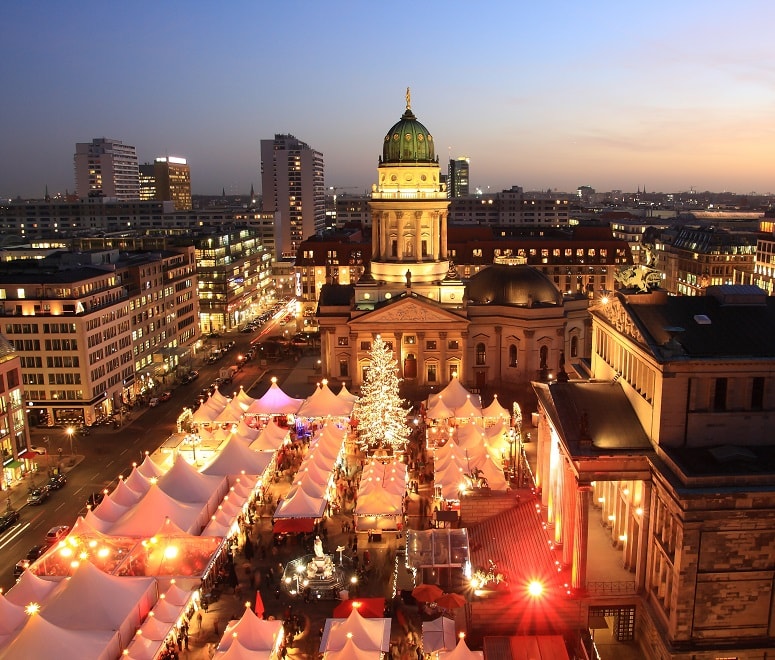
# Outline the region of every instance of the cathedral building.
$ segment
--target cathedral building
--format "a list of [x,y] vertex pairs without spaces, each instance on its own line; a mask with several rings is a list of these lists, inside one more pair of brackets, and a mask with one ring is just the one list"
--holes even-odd
[[369,203],[372,229],[371,258],[366,271],[354,284],[330,281],[320,288],[317,313],[321,336],[323,375],[357,389],[363,381],[373,338],[378,334],[394,349],[402,379],[420,392],[443,387],[456,375],[467,386],[480,390],[487,386],[521,383],[527,386],[531,380],[561,377],[573,370],[573,364],[589,354],[588,296],[562,296],[548,276],[524,264],[491,266],[464,283],[448,255],[448,219],[450,199],[442,179],[433,135],[413,114],[409,93],[402,118],[386,132]]

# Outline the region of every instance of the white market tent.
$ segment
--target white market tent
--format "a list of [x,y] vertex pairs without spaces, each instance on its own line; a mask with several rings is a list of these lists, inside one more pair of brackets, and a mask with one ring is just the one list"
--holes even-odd
[[[481,660],[485,657],[482,651],[471,651],[462,637],[458,642],[455,648],[451,651],[440,651],[439,656],[440,660]],[[559,656],[553,656],[550,657],[560,660]],[[531,655],[530,657],[536,657]]]
[[149,490],[137,504],[106,530],[113,535],[139,537],[151,537],[166,519],[170,519],[183,530],[189,533],[196,534],[202,529],[209,518],[205,502],[191,503],[180,502],[166,493],[157,485],[152,485]]
[[28,616],[25,612],[23,606],[11,602],[0,592],[0,640],[3,636],[10,635],[20,629],[27,620]]
[[231,435],[249,444],[258,438],[260,434],[260,429],[249,426],[243,418],[234,430]]
[[357,648],[368,652],[373,651],[380,651],[386,653],[390,650],[390,636],[391,620],[387,618],[365,618],[355,608],[346,619],[326,619],[320,646],[320,652],[341,651],[350,638]]
[[18,606],[24,607],[31,603],[43,603],[58,585],[58,581],[48,580],[35,575],[32,571],[27,570],[22,573],[20,578],[16,583],[6,594],[7,601]]
[[352,413],[355,401],[349,401],[342,397],[338,397],[328,386],[325,380],[317,387],[311,396],[304,400],[301,406],[296,413],[297,417],[315,418],[334,417],[350,417]]
[[473,405],[477,408],[481,410],[481,402],[479,396],[468,391],[460,382],[458,377],[454,377],[440,393],[432,394],[428,397],[426,407],[429,411],[439,397],[443,398],[444,403],[453,410],[462,407],[466,402],[467,398],[471,397]]
[[379,660],[382,656],[382,652],[378,650],[367,650],[358,647],[351,637],[349,638],[341,650],[335,651],[326,651],[323,656],[323,660]]
[[257,451],[277,450],[281,446],[289,439],[290,435],[289,430],[278,426],[275,422],[270,420],[255,439],[250,444],[250,449]]
[[357,503],[354,513],[357,530],[395,530],[403,528],[403,499],[406,492],[406,464],[395,459],[392,463],[384,464],[377,461],[370,462],[364,469],[359,484]]
[[172,466],[157,482],[159,488],[172,498],[180,502],[191,503],[207,502],[214,503],[221,499],[226,493],[228,486],[226,479],[221,475],[210,475],[201,473],[182,456],[178,454]]
[[440,395],[425,413],[425,417],[433,420],[448,419],[454,417],[455,414],[453,410],[447,406]]
[[81,660],[88,658],[95,660],[113,660],[121,655],[121,650],[114,630],[70,630],[57,626],[37,614],[32,617],[6,647],[0,650],[0,660],[17,660],[21,658],[47,658],[53,655],[59,660]]
[[288,395],[277,385],[276,378],[272,378],[272,384],[264,395],[252,403],[246,411],[246,414],[262,416],[281,415],[296,414],[304,400],[292,398]]
[[134,467],[127,478],[124,480],[126,483],[132,490],[141,494],[145,494],[151,486],[151,478],[145,476],[139,471],[138,467]]
[[492,402],[486,407],[482,409],[482,417],[490,419],[504,419],[510,422],[511,416],[508,410],[499,403],[497,394],[495,394]]
[[243,409],[238,402],[232,400],[227,405],[214,420],[218,424],[234,424],[239,423],[245,413]]
[[236,437],[232,436],[221,449],[201,471],[202,475],[220,476],[237,475],[243,473],[250,475],[262,476],[268,465],[272,462],[273,456],[270,452],[261,452],[253,450]]
[[159,478],[165,474],[166,469],[161,466],[151,459],[150,455],[146,454],[145,458],[141,464],[137,466],[137,471],[148,479]]
[[482,413],[481,408],[476,406],[469,395],[463,405],[454,409],[455,417],[459,423],[462,420],[475,420],[482,417]]
[[346,400],[354,403],[358,401],[359,397],[349,391],[345,383],[343,383],[340,391],[337,396]]
[[241,384],[239,391],[234,399],[242,408],[244,412],[251,406],[256,399],[253,398],[246,394]]
[[226,651],[220,652],[216,652],[212,657],[221,660],[272,660],[276,657],[272,652],[251,650],[242,644],[240,640],[236,640]]
[[[130,489],[125,480],[119,480],[117,486],[109,493],[107,497],[117,504],[124,507],[130,507],[137,503],[143,494]],[[104,502],[104,498],[103,501],[99,506]]]
[[264,620],[258,617],[251,609],[246,607],[241,618],[227,625],[217,648],[216,657],[220,657],[217,652],[226,652],[234,643],[238,643],[251,652],[271,652],[275,650],[282,638],[283,625],[281,620]]
[[308,518],[312,519],[322,517],[326,504],[326,500],[320,497],[314,497],[310,495],[302,488],[297,486],[291,489],[275,510],[274,518]]
[[444,650],[451,651],[455,649],[457,641],[455,623],[454,619],[444,616],[440,616],[435,619],[422,622],[422,648],[425,653],[430,653]]
[[95,631],[118,631],[118,643],[130,639],[157,599],[157,584],[155,578],[137,578],[129,580],[109,575],[105,573],[88,561],[82,561],[71,577],[59,582],[57,588],[41,606],[39,616],[56,626],[72,630]]

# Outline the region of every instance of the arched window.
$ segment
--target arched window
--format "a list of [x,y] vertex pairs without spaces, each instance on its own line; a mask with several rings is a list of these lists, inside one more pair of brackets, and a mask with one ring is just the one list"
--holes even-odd
[[486,364],[486,347],[484,343],[478,343],[476,346],[476,351],[475,364],[480,366]]
[[570,356],[573,358],[578,357],[578,337],[574,335],[571,337],[570,346]]
[[510,344],[508,351],[508,367],[518,367],[517,354],[517,348],[515,344]]

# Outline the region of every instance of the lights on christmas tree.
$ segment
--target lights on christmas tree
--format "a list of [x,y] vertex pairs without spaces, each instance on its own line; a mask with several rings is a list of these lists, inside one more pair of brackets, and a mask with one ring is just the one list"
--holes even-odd
[[406,422],[407,413],[405,402],[399,395],[399,387],[401,380],[398,376],[398,365],[391,348],[378,334],[369,353],[370,361],[361,390],[361,394],[357,407],[358,426],[361,442],[371,447],[392,447],[403,446],[409,437],[410,429]]

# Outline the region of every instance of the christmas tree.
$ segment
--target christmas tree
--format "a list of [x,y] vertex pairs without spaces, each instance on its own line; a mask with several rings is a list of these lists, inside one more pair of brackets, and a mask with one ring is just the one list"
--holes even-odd
[[409,436],[410,430],[406,422],[407,411],[404,406],[405,402],[399,395],[398,365],[391,348],[377,335],[370,352],[370,364],[365,376],[365,381],[361,387],[358,405],[358,425],[361,441],[371,447],[397,447],[405,444]]

